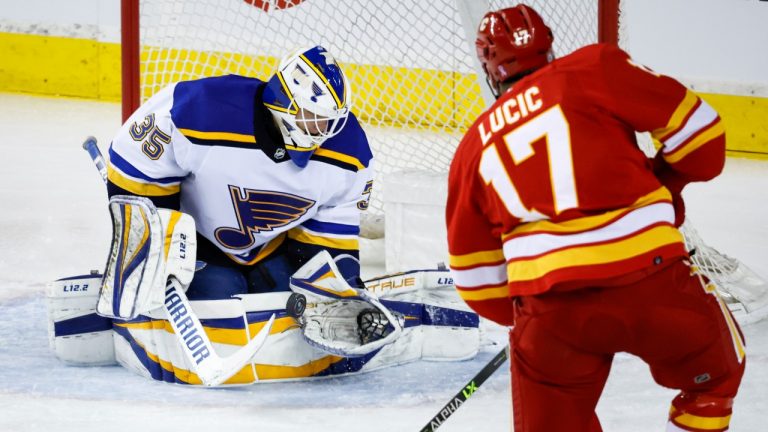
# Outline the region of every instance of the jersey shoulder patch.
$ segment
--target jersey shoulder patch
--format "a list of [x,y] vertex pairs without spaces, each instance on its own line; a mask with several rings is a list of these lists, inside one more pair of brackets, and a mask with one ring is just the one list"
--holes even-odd
[[226,75],[178,83],[174,90],[171,117],[178,131],[194,144],[245,147],[251,146],[255,143],[254,128],[254,103],[257,90],[265,84],[262,80],[234,75]]
[[314,160],[331,164],[347,170],[358,171],[368,167],[373,156],[367,137],[354,114],[350,113],[345,126],[339,134],[329,139],[312,155],[311,160]]

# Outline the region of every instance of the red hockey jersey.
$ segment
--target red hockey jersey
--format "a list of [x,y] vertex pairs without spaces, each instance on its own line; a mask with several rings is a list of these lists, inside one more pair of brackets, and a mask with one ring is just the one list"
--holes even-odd
[[[519,81],[474,122],[459,145],[450,169],[447,220],[450,264],[458,291],[467,303],[481,314],[503,324],[512,325],[511,298],[586,286],[686,255],[682,236],[674,225],[675,217],[670,188],[677,194],[687,182],[708,180],[722,171],[725,155],[724,128],[716,111],[677,81],[634,63],[625,52],[612,45],[590,45],[558,60]],[[637,146],[635,131],[648,131],[661,145],[665,171],[654,173],[651,162]]]

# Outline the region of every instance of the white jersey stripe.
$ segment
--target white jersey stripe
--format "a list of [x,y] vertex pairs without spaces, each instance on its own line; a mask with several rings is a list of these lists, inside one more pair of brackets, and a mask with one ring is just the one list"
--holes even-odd
[[475,267],[477,268],[459,270],[452,267],[451,271],[455,284],[463,288],[469,288],[490,285],[496,285],[506,283],[507,279],[507,269],[506,262],[498,265]]
[[664,141],[664,153],[669,153],[673,151],[690,138],[694,134],[711,123],[716,119],[718,114],[712,107],[702,100],[701,104],[690,117],[682,129]]
[[674,209],[670,203],[655,203],[632,211],[610,224],[594,230],[572,234],[536,234],[514,237],[506,241],[504,245],[504,254],[507,260],[525,258],[543,254],[562,248],[590,244],[618,239],[640,231],[654,224],[661,222],[670,224],[674,223]]

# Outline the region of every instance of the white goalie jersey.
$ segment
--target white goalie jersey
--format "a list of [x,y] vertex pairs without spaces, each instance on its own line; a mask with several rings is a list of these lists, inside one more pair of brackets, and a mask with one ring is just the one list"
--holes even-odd
[[271,251],[285,236],[303,242],[341,250],[357,251],[360,211],[366,209],[372,186],[372,155],[365,134],[353,114],[340,134],[327,140],[311,157],[306,167],[300,168],[291,162],[261,98],[265,83],[257,79],[231,75],[174,84],[160,91],[131,116],[114,139],[109,150],[108,176],[111,193],[145,196],[156,202],[178,199],[180,210],[194,218],[199,233],[240,264],[250,264]]

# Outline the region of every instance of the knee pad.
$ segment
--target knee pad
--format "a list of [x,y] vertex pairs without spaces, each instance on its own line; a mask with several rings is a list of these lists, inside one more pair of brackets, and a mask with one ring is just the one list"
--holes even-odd
[[248,286],[244,275],[237,268],[208,264],[204,263],[195,273],[192,281],[186,293],[189,300],[209,300],[226,299],[238,294],[246,294],[248,291]]

